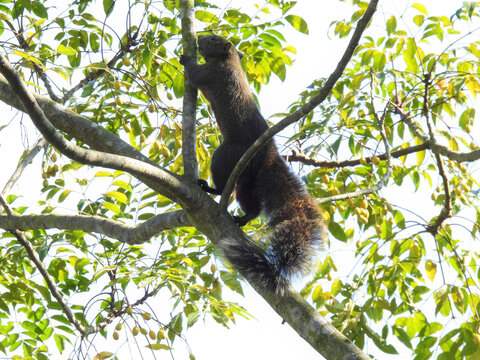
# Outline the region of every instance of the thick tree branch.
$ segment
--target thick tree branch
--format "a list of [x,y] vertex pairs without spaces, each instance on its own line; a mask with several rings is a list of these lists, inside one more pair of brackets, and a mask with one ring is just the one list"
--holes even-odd
[[[254,288],[285,321],[318,352],[330,360],[360,359],[365,360],[370,358],[319,314],[307,301],[291,287],[284,295],[279,296],[257,285],[254,280],[249,278],[250,274],[242,274],[245,278]],[[248,241],[247,236],[233,220],[227,211],[221,209],[210,197],[204,204],[203,211],[189,214],[193,224],[215,244],[241,244]]]
[[360,40],[363,33],[376,10],[378,0],[371,0],[367,9],[362,17],[358,22],[356,28],[344,53],[336,68],[331,74],[317,95],[299,109],[286,117],[263,133],[245,153],[235,167],[222,193],[220,203],[220,207],[227,208],[229,197],[232,192],[239,175],[258,150],[276,134],[290,125],[294,123],[310,113],[313,109],[323,102],[331,91],[336,83],[343,73],[353,54]]
[[431,146],[431,150],[434,152],[444,156],[459,163],[466,162],[472,162],[480,159],[480,149],[474,150],[470,152],[458,152],[438,143],[435,138],[430,139]]
[[[109,153],[92,150],[88,150],[72,144],[65,139],[49,121],[36,100],[35,96],[28,90],[23,82],[4,56],[0,54],[0,71],[9,83],[13,94],[17,94],[22,104],[22,110],[28,113],[35,125],[46,139],[61,152],[70,158],[80,163],[105,167],[128,172],[145,182],[156,191],[177,202],[191,198],[192,194],[189,188],[183,183],[179,177],[161,168],[150,160],[114,135],[109,133],[99,126],[84,119],[83,123],[84,129],[84,138],[88,140],[88,132],[93,133],[96,147],[104,149]],[[127,156],[111,154],[112,147],[128,154]],[[50,111],[52,107],[57,109],[62,106],[50,101],[46,109]],[[0,84],[0,92],[6,88]],[[72,116],[79,117],[72,112],[68,112]],[[67,127],[66,131],[71,134],[71,129]],[[67,111],[63,110],[60,114],[65,115]],[[62,116],[63,121],[67,120]]]
[[55,214],[37,215],[22,215],[16,214],[4,215],[0,215],[0,228],[7,230],[11,229],[26,230],[47,229],[74,230],[78,230],[90,233],[98,233],[128,244],[141,244],[146,242],[159,233],[163,231],[177,227],[190,226],[190,223],[186,216],[185,212],[181,210],[176,210],[157,215],[136,226],[127,225],[110,219],[97,216],[75,215],[59,215]]
[[[196,151],[196,118],[197,90],[190,86],[185,77],[184,86],[183,108],[182,125],[182,152],[184,167],[184,174],[188,177],[194,179],[198,178],[198,165]],[[195,13],[194,8],[194,0],[180,0],[180,12],[182,27],[182,37],[184,54],[196,59],[197,55],[197,49],[195,37],[194,24]]]
[[[157,165],[147,157],[124,141],[117,136],[109,132],[86,118],[43,96],[32,93],[33,96],[47,118],[57,129],[68,134],[78,140],[96,150],[126,156],[155,165]],[[9,105],[23,112],[27,111],[20,99],[12,89],[4,78],[0,76],[0,100]]]

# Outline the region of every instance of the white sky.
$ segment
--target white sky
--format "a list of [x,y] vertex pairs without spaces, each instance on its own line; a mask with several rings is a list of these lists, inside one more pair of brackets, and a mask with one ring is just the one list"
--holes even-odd
[[[290,360],[297,359],[307,360],[322,359],[319,355],[287,325],[281,325],[282,319],[245,283],[245,299],[224,290],[225,300],[234,301],[243,305],[257,320],[237,319],[237,325],[227,330],[211,320],[197,324],[185,334],[192,350],[198,360],[206,360],[227,359],[231,360],[258,359]],[[345,42],[327,38],[327,30],[331,21],[350,15],[349,7],[336,0],[300,0],[292,12],[306,18],[311,35],[307,36],[290,31],[286,39],[297,48],[297,59],[294,64],[287,72],[287,79],[283,84],[273,76],[271,81],[261,94],[260,101],[264,115],[268,116],[273,113],[285,111],[288,105],[297,99],[298,94],[315,78],[327,76],[334,68],[343,51]],[[11,156],[11,146],[7,143],[0,144],[0,156],[3,170],[0,174],[0,187],[1,189],[17,164],[18,156]],[[430,13],[441,12],[448,14],[460,7],[462,1],[439,0],[420,1],[428,7]],[[404,9],[405,0],[399,1],[384,0],[380,2],[386,7],[385,12],[399,14]],[[183,343],[175,342],[175,359],[188,359]],[[40,171],[38,162],[27,170],[26,178],[34,178],[37,184]],[[341,259],[347,253],[336,248],[331,250],[337,264],[347,264],[352,263]],[[238,0],[213,1],[220,6],[240,7],[245,2]],[[8,138],[17,141],[21,133],[19,127],[9,129]],[[379,352],[375,352],[379,359],[408,359],[407,355],[391,357]],[[123,350],[118,354],[120,359],[129,359],[129,352]],[[171,357],[165,353],[158,353],[158,359],[165,359]],[[1,131],[0,138],[4,142],[6,131]],[[381,9],[375,16],[379,19],[383,17]],[[113,346],[118,347],[122,342],[109,343]],[[409,200],[406,196],[404,201],[415,201],[413,195]],[[5,119],[0,124],[5,124]]]

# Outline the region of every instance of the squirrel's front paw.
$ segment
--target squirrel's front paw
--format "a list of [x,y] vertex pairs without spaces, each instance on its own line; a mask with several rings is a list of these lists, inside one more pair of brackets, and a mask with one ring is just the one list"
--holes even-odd
[[185,55],[181,55],[179,60],[180,62],[180,64],[185,65],[186,63],[191,61],[192,59],[192,57]]
[[210,186],[209,186],[207,181],[202,179],[197,179],[197,183],[205,192],[209,192],[210,188]]
[[233,216],[233,219],[237,225],[241,227],[245,226],[248,222],[248,221],[245,216]]
[[207,181],[202,179],[197,179],[197,184],[206,192],[210,194],[217,195],[221,195],[221,191],[218,190],[209,186]]

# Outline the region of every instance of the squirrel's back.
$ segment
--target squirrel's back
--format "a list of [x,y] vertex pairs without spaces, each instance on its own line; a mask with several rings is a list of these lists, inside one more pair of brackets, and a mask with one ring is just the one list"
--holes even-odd
[[[220,244],[220,249],[237,270],[255,280],[258,284],[278,293],[283,293],[288,283],[286,279],[297,273],[305,272],[311,264],[313,249],[322,243],[325,231],[323,220],[318,207],[309,195],[300,179],[292,173],[279,153],[272,139],[260,149],[243,171],[236,184],[236,198],[246,215],[234,218],[242,226],[263,212],[267,219],[269,235],[265,243],[259,243],[252,240],[244,243],[230,243]],[[229,41],[216,35],[207,35],[198,37],[199,52],[205,59],[205,64],[196,64],[191,58],[182,57],[180,62],[184,65],[187,78],[192,86],[200,89],[211,105],[223,137],[222,143],[214,152],[211,163],[211,170],[216,189],[204,185],[206,190],[216,194],[221,193],[235,165],[245,152],[261,134],[267,130],[268,126],[257,107],[241,64],[241,56]]]

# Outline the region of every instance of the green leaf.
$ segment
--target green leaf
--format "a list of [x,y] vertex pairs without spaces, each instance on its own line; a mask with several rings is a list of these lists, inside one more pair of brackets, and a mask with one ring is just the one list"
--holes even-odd
[[428,14],[426,7],[423,4],[417,3],[415,3],[411,5],[411,7],[417,10],[423,14],[425,15],[429,15]]
[[99,37],[96,32],[91,32],[89,38],[90,36],[90,46],[92,49],[92,50],[96,52],[97,51],[100,49],[100,44]]
[[106,202],[102,203],[102,206],[118,215],[121,211],[119,207],[116,205],[110,202]]
[[332,295],[334,296],[338,295],[341,291],[343,286],[342,281],[339,279],[335,279],[332,284],[331,291]]
[[413,348],[410,337],[408,335],[403,329],[396,326],[394,326],[394,333],[399,340],[401,342],[410,349],[414,349]]
[[308,26],[304,19],[302,17],[295,15],[287,15],[285,18],[296,30],[305,34],[309,34]]
[[204,10],[196,10],[195,14],[195,18],[200,21],[204,22],[209,23],[213,22],[214,20],[218,21],[218,20],[215,14],[212,13]]
[[113,177],[113,176],[110,172],[104,171],[99,171],[93,176],[98,177]]
[[473,108],[468,108],[462,113],[459,119],[459,124],[462,129],[465,129],[467,125],[472,125],[475,118],[475,109]]
[[317,285],[319,286],[316,286],[312,293],[312,300],[315,304],[316,303],[322,300],[323,290],[321,285]]
[[435,314],[441,313],[442,315],[447,316],[450,312],[450,307],[448,295],[448,289],[447,285],[443,285],[440,289],[440,290],[434,293],[434,297],[436,302]]
[[66,325],[71,325],[69,320],[64,316],[62,315],[52,315],[51,318],[62,323]]
[[419,72],[419,68],[418,63],[416,58],[417,54],[417,48],[414,39],[410,38],[408,38],[407,43],[407,49],[403,51],[403,57],[405,62],[407,66],[407,71],[411,72],[412,73],[417,73]]
[[126,204],[128,203],[128,199],[126,195],[120,192],[116,191],[110,191],[105,194],[108,197],[114,198],[116,200],[121,203]]
[[425,270],[430,281],[433,281],[435,277],[437,269],[437,265],[433,262],[431,260],[427,260],[425,263]]
[[95,62],[88,65],[86,66],[90,69],[95,71],[102,70],[111,73],[111,70],[106,63],[102,62]]
[[60,335],[56,334],[54,334],[54,339],[58,349],[60,353],[64,353],[63,352],[65,349],[65,336]]
[[146,345],[145,347],[152,350],[169,350],[172,348],[168,346],[163,344],[149,344],[151,345]]
[[385,53],[381,52],[376,52],[374,56],[374,60],[373,67],[378,70],[383,70],[386,64],[387,60]]
[[223,282],[232,290],[242,295],[243,295],[243,291],[242,287],[235,274],[225,271],[220,271],[220,276]]
[[16,49],[16,50],[13,51],[13,53],[27,60],[35,63],[39,65],[42,65],[41,61],[32,55]]
[[70,256],[69,259],[71,264],[74,268],[76,272],[80,272],[84,267],[90,264],[90,259],[84,258],[77,258],[74,256]]
[[39,1],[35,1],[33,2],[32,3],[32,12],[39,17],[44,19],[48,19],[48,15],[47,8]]
[[417,161],[417,167],[421,167],[420,166],[423,162],[425,158],[426,152],[427,151],[420,151],[416,153]]
[[[124,181],[116,179],[112,184],[113,185],[117,186],[127,191],[132,191],[132,186],[128,183]],[[156,194],[154,193],[153,193],[154,195]]]
[[331,221],[328,226],[328,228],[331,234],[336,238],[341,241],[345,242],[347,241],[347,237],[343,229],[338,223]]
[[392,15],[387,21],[386,26],[388,36],[389,35],[391,35],[394,31],[395,33],[396,27],[397,29],[397,24],[396,17]]
[[58,200],[60,203],[64,201],[71,192],[71,190],[64,190],[60,195]]
[[77,51],[73,48],[69,46],[67,47],[61,44],[59,46],[58,44],[57,51],[60,55],[61,54],[69,56],[75,56],[77,53]]
[[199,317],[200,317],[201,313],[200,311],[194,311],[190,313],[189,314],[187,320],[187,327],[189,328],[195,324]]
[[183,75],[179,74],[177,74],[174,79],[173,85],[173,89],[174,93],[177,98],[181,98],[183,96],[184,92],[184,79]]
[[423,15],[417,15],[413,18],[413,22],[419,27],[422,26],[425,20],[425,16]]
[[284,47],[282,50],[284,52],[288,51],[289,52],[293,53],[294,54],[298,53],[297,52],[295,47],[289,45],[289,46]]
[[265,33],[259,36],[265,43],[271,45],[280,49],[282,48],[282,44],[281,43],[277,38],[272,35]]
[[284,63],[281,58],[277,58],[272,62],[271,67],[273,72],[283,81],[285,80],[286,76],[286,68]]
[[104,12],[107,16],[113,11],[114,3],[115,5],[115,0],[103,0],[103,4]]
[[400,229],[404,229],[405,227],[405,220],[402,213],[400,211],[396,210],[395,210],[391,213],[393,213],[394,219],[397,225]]

